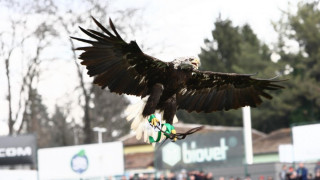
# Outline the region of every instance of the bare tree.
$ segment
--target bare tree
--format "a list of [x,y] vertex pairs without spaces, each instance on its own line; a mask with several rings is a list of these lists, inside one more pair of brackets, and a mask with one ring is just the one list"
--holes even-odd
[[[51,25],[45,22],[46,18],[44,16],[50,16],[52,13],[52,8],[45,8],[49,4],[43,2],[52,2],[47,0],[42,1],[38,0],[31,3],[27,3],[23,4],[18,1],[1,1],[1,4],[6,6],[14,15],[9,15],[11,27],[9,31],[5,29],[1,31],[1,38],[0,42],[1,52],[0,56],[5,60],[5,68],[7,83],[7,88],[8,96],[7,94],[8,108],[8,120],[9,134],[21,133],[23,121],[26,114],[26,107],[28,107],[32,101],[32,90],[36,87],[40,72],[39,66],[41,62],[41,54],[50,43],[48,39],[55,34],[52,30]],[[18,93],[13,91],[12,86],[15,80],[11,78],[13,73],[17,74],[18,73],[22,74],[22,79],[18,94],[19,94],[18,102],[14,102],[12,96]],[[37,12],[43,16],[42,23],[39,23],[37,27],[33,30],[28,31],[28,23],[35,18]],[[20,56],[21,60],[21,64],[26,64],[26,72],[21,67],[21,72],[17,72],[16,64],[18,60],[17,60],[16,56]],[[29,41],[34,41],[35,49],[28,46]],[[15,122],[17,123],[18,129],[15,133],[14,129]],[[18,106],[17,110],[13,112],[13,106]],[[37,129],[35,121],[34,124],[34,129]],[[48,12],[45,15],[44,12]]]
[[[70,38],[69,41],[72,50],[72,58],[75,63],[79,80],[79,87],[81,90],[81,94],[83,101],[82,107],[84,112],[83,121],[83,131],[85,135],[84,143],[93,143],[93,139],[92,122],[96,125],[97,117],[96,110],[94,115],[92,109],[89,104],[93,104],[94,107],[105,108],[103,109],[109,108],[111,113],[110,116],[118,116],[117,113],[113,113],[114,106],[103,106],[96,104],[102,101],[94,101],[96,91],[94,89],[90,81],[89,83],[85,80],[87,75],[85,73],[83,67],[79,65],[79,61],[76,53],[74,50],[76,47],[75,43]],[[96,27],[92,22],[90,16],[92,15],[103,22],[106,22],[106,18],[108,13],[108,3],[104,3],[100,1],[88,0],[83,3],[87,4],[88,8],[84,13],[83,11],[79,14],[78,10],[69,9],[63,16],[59,17],[60,22],[63,28],[68,35],[77,36],[79,33],[78,25],[82,25],[80,26],[86,25],[94,28]],[[122,24],[129,21],[125,18],[131,17],[135,14],[136,10],[135,9],[131,9],[125,12],[116,12],[118,18],[115,18],[115,21],[122,21],[118,24]],[[119,98],[115,101],[119,101],[127,102],[123,100],[124,97]],[[104,121],[111,121],[111,118],[107,119],[104,119]],[[127,103],[123,103],[123,110],[126,104]],[[121,26],[117,28],[122,30]]]
[[[77,59],[77,55],[75,51],[74,52],[75,46],[74,42],[70,39],[69,38],[70,47],[71,45],[72,54],[72,58],[75,63],[78,77],[79,79],[79,86],[82,92],[82,93],[84,100],[84,105],[81,106],[83,106],[84,116],[83,118],[84,126],[83,130],[86,136],[85,137],[84,143],[91,143],[92,141],[93,136],[91,128],[91,120],[90,116],[89,111],[90,96],[92,92],[91,87],[87,88],[86,85],[83,74],[83,68],[78,64]],[[83,16],[79,15],[78,16],[74,16],[74,18],[66,20],[65,18],[61,17],[59,17],[60,22],[63,28],[67,33],[68,34],[72,34],[76,33],[74,27],[76,22],[80,22],[79,23],[84,21]],[[70,10],[66,13],[74,14],[72,10]],[[74,26],[70,27],[70,24]],[[68,23],[71,22],[73,23]]]
[[[77,57],[78,54],[73,49],[79,45],[72,41],[68,36],[81,36],[78,27],[80,25],[94,28],[95,26],[90,19],[91,14],[102,22],[107,22],[106,18],[112,16],[120,32],[124,31],[131,32],[139,28],[130,21],[138,11],[134,9],[123,11],[112,12],[108,10],[109,4],[105,1],[90,0],[74,1],[63,2],[70,6],[56,5],[54,0],[37,0],[30,2],[24,2],[17,0],[0,0],[1,5],[5,6],[12,12],[8,15],[11,25],[10,29],[0,30],[0,58],[4,59],[7,84],[8,118],[8,123],[10,134],[17,134],[25,132],[37,132],[42,139],[39,141],[42,147],[62,145],[70,144],[70,139],[66,138],[62,141],[59,141],[59,137],[71,135],[65,132],[71,132],[70,128],[75,130],[74,136],[76,144],[81,143],[92,143],[94,139],[92,128],[94,126],[108,126],[108,132],[104,138],[107,140],[111,140],[128,131],[123,118],[122,111],[128,103],[124,96],[112,95],[106,90],[97,90],[88,79],[84,69],[79,64]],[[42,101],[42,97],[38,90],[38,86],[43,72],[42,65],[44,61],[55,58],[46,56],[47,50],[53,47],[56,39],[64,46],[71,48],[69,59],[73,60],[78,78],[78,85],[75,89],[76,93],[81,94],[78,98],[84,115],[81,122],[77,119],[72,118],[72,122],[67,122],[67,116],[70,120],[71,113],[64,111],[69,108],[65,104],[57,109],[51,118],[47,111],[45,105]],[[24,65],[17,72],[16,63]],[[21,79],[17,79],[13,74],[21,74]],[[58,133],[61,127],[67,127],[63,131]],[[17,56],[21,57],[20,63],[16,58]],[[78,134],[83,134],[83,137],[77,138]],[[79,126],[83,127],[81,131],[77,130]],[[58,136],[49,136],[57,132]],[[58,128],[57,131],[50,131],[54,128]],[[100,100],[95,98],[99,96],[103,98]],[[93,110],[96,106],[100,110]],[[114,106],[117,102],[119,102],[118,106]],[[18,87],[16,82],[21,83]],[[34,25],[30,28],[30,23]],[[103,120],[101,116],[106,116]],[[53,142],[49,144],[45,142]]]
[[19,47],[25,40],[28,36],[19,36],[18,38],[17,31],[17,27],[20,26],[24,27],[26,23],[26,21],[21,19],[17,20],[11,19],[10,21],[11,27],[11,31],[9,32],[5,31],[5,30],[1,32],[1,55],[2,57],[5,61],[5,68],[7,83],[7,87],[8,93],[7,97],[8,103],[8,111],[9,109],[8,116],[8,120],[9,134],[12,135],[13,133],[13,126],[16,119],[16,118],[13,117],[13,112],[12,108],[13,104],[12,99],[12,90],[11,86],[12,82],[11,77],[11,73],[10,68],[11,70],[11,64],[10,64],[14,51],[19,49]]

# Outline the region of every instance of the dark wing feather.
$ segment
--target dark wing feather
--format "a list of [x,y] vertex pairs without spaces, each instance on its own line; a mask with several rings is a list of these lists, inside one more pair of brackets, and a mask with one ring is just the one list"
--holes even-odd
[[283,80],[265,79],[258,79],[252,78],[252,75],[248,74],[222,73],[196,70],[192,72],[192,77],[187,81],[186,88],[181,90],[178,94],[177,99],[178,108],[186,110],[190,112],[192,111],[209,113],[209,112],[233,109],[236,109],[245,106],[255,107],[263,102],[262,101],[261,97],[269,99],[273,97],[264,91],[267,90],[277,90],[285,87],[275,84]]
[[137,44],[133,41],[127,43],[121,38],[110,18],[109,23],[113,33],[99,23],[96,19],[92,17],[97,26],[103,31],[103,33],[93,30],[86,30],[80,27],[81,31],[82,31],[94,40],[89,40],[73,37],[72,38],[89,44],[92,46],[80,47],[75,50],[81,50],[85,51],[78,58],[84,60],[80,63],[88,68],[88,75],[95,77],[94,82],[103,88],[108,87],[110,91],[122,94],[122,93],[139,96],[145,96],[149,94],[149,86],[153,84],[165,76],[165,72],[168,64],[155,58],[143,53]]

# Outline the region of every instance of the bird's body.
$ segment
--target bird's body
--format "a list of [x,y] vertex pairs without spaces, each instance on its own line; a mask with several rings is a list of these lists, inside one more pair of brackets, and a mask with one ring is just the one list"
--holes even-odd
[[173,60],[172,62],[167,63],[163,71],[167,75],[159,74],[154,73],[152,77],[148,77],[147,86],[151,88],[143,94],[142,93],[142,97],[149,95],[148,100],[144,108],[143,115],[146,117],[152,114],[157,110],[163,112],[163,119],[168,123],[172,124],[173,118],[176,112],[177,108],[177,93],[181,91],[184,88],[186,88],[186,82],[192,75],[192,71],[198,68],[199,60],[194,57],[182,57]]
[[[189,64],[189,65],[185,64],[184,67],[178,66],[181,62],[180,59],[172,61],[166,69],[166,77],[160,79],[154,84],[150,84],[151,87],[154,87],[152,91],[150,92],[150,96],[148,102],[153,104],[157,104],[155,108],[149,108],[153,106],[151,106],[147,103],[145,107],[144,114],[142,115],[147,116],[153,114],[156,109],[164,112],[163,118],[166,122],[171,124],[177,109],[177,101],[178,93],[182,91],[182,90],[186,88],[186,83],[192,76],[192,71],[196,68]],[[155,98],[153,96],[160,98]]]
[[[272,97],[264,90],[276,90],[284,87],[276,84],[280,80],[268,79],[258,79],[252,78],[252,74],[224,73],[198,70],[200,63],[199,59],[192,57],[187,57],[177,58],[171,62],[164,62],[158,59],[143,53],[135,41],[128,43],[121,38],[111,20],[109,21],[113,34],[93,18],[94,21],[97,25],[104,33],[98,32],[94,30],[85,30],[80,27],[83,32],[95,40],[95,41],[72,37],[74,39],[90,44],[91,46],[82,47],[75,49],[84,51],[79,58],[83,60],[81,64],[86,66],[88,70],[88,75],[96,77],[93,82],[103,88],[108,87],[112,93],[134,95],[143,98],[149,96],[142,111],[144,117],[154,114],[156,110],[163,112],[163,118],[168,124],[172,124],[177,109],[207,113],[217,111],[235,109],[245,106],[257,107],[262,101],[261,97],[271,99]],[[191,134],[195,130],[190,130],[186,134]],[[170,135],[170,139],[175,137]]]

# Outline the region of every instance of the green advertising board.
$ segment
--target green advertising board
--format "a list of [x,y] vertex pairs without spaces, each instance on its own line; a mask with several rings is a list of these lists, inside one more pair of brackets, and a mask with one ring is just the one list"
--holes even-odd
[[199,170],[207,168],[208,166],[217,167],[221,167],[242,165],[243,162],[244,152],[243,133],[240,129],[239,131],[231,131],[200,133],[189,136],[184,140],[175,142],[166,142],[162,144],[157,145],[156,149],[155,158],[155,166],[157,170],[179,170],[183,169],[192,170]]

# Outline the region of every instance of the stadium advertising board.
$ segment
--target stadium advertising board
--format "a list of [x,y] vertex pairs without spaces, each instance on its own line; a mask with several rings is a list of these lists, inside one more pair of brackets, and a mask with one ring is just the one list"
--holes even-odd
[[0,137],[0,165],[9,165],[28,164],[32,164],[36,162],[36,140],[35,135],[29,134],[31,135],[11,136],[6,136]]
[[279,161],[285,163],[290,163],[294,162],[294,158],[293,145],[291,144],[282,144],[278,146]]
[[226,132],[220,132],[200,133],[189,136],[183,141],[178,141],[174,143],[168,142],[162,145],[158,145],[156,152],[156,159],[155,164],[157,169],[160,170],[170,169],[172,170],[187,169],[191,170],[196,169],[202,169],[211,166],[218,167],[235,165],[242,164],[244,155],[243,136],[242,131],[230,131]]
[[15,170],[1,169],[0,172],[0,179],[7,180],[38,180],[37,175],[37,171],[35,170]]
[[320,146],[319,142],[320,136],[320,124],[312,124],[308,125],[295,126],[292,128],[293,146],[294,157],[294,161],[298,162],[301,161],[305,161],[316,160],[320,159]]
[[113,142],[111,143],[107,143],[87,145],[73,146],[54,148],[38,149],[38,161],[39,179],[44,180],[49,179],[53,180],[64,179],[76,179],[83,178],[81,179],[92,178],[99,178],[109,176],[124,174],[123,142]]

